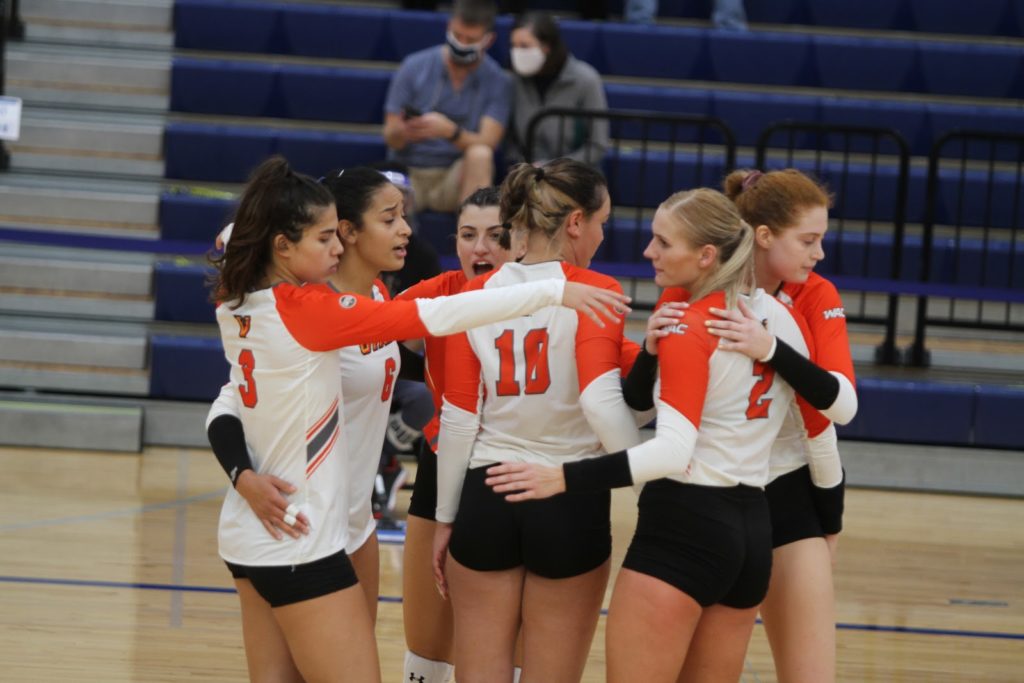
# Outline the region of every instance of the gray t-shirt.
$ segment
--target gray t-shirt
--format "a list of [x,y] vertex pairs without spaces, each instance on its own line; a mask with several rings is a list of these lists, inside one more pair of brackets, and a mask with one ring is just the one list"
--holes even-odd
[[[390,82],[385,104],[385,113],[400,114],[407,105],[424,113],[435,111],[443,114],[467,131],[479,132],[481,118],[486,115],[505,127],[508,122],[511,99],[511,79],[491,57],[484,55],[479,66],[469,74],[459,91],[453,90],[444,61],[444,46],[435,46],[412,54],[404,59]],[[412,167],[448,167],[463,155],[455,145],[444,139],[432,139],[421,142],[408,144],[403,150],[389,152],[389,157]]]

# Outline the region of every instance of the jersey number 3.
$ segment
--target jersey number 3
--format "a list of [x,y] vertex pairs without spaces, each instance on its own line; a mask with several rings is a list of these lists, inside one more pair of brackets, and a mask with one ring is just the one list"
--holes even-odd
[[248,408],[253,408],[257,405],[258,397],[256,384],[253,373],[255,366],[255,360],[253,352],[249,349],[244,349],[239,353],[238,362],[242,370],[245,383],[239,385],[238,389],[240,397],[244,406]]
[[748,420],[768,418],[768,409],[773,399],[764,396],[772,386],[776,371],[766,363],[755,361],[753,367],[753,375],[758,378],[750,393],[746,416]]
[[[523,357],[525,361],[525,394],[529,395],[544,394],[550,386],[550,375],[548,361],[549,336],[546,327],[528,331],[522,340]],[[524,393],[517,378],[514,330],[507,330],[495,339],[495,346],[499,353],[499,378],[496,384],[496,395],[501,396],[516,396]]]

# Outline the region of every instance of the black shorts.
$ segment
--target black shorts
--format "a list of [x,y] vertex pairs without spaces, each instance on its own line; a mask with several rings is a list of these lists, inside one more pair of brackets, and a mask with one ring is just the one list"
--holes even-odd
[[679,589],[705,607],[716,604],[737,608],[754,607],[762,602],[767,592],[772,561],[771,532],[767,502],[763,490],[745,486],[723,488],[683,484],[666,479],[646,483],[640,496],[637,528],[622,566],[657,578]]
[[563,493],[548,499],[511,503],[484,483],[487,467],[467,470],[449,548],[452,555],[460,564],[477,571],[497,571],[523,566],[529,571],[543,577],[556,579],[577,576],[597,568],[609,558],[611,550],[610,492],[586,493]]
[[811,493],[813,484],[810,477],[809,466],[804,466],[774,480],[765,488],[771,516],[773,548],[808,538],[821,537],[825,536]]
[[408,514],[432,521],[436,520],[437,482],[437,456],[433,449],[428,445],[426,439],[421,439],[417,458],[418,462]]
[[306,564],[277,566],[255,566],[241,565],[225,562],[234,579],[248,579],[258,593],[262,597],[273,607],[279,607],[322,596],[357,585],[357,578],[353,567],[345,552],[342,550],[334,554]]

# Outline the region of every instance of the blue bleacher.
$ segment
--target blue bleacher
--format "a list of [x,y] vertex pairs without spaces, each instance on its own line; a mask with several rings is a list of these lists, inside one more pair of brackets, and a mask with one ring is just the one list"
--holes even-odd
[[[564,28],[566,42],[576,56],[608,75],[766,84],[795,87],[824,87],[841,90],[873,90],[990,97],[1024,98],[1023,47],[887,38],[794,34],[786,32],[725,32],[704,28],[573,22],[566,22]],[[187,49],[286,54],[310,57],[397,61],[416,50],[441,43],[447,16],[439,13],[368,9],[340,6],[242,2],[231,0],[178,0],[175,12],[176,47]],[[499,39],[491,49],[500,62],[506,63],[510,18],[502,17],[498,25]],[[307,41],[304,31],[314,32]]]
[[[997,131],[1024,130],[1024,107],[999,107],[913,101],[898,101],[787,93],[771,93],[703,88],[663,87],[611,83],[605,86],[610,108],[717,116],[730,125],[740,146],[754,146],[761,131],[770,123],[787,119],[821,123],[873,125],[893,128],[909,142],[912,154],[925,155],[940,134],[956,128]],[[283,64],[279,65],[222,59],[177,58],[172,63],[171,110],[179,112],[375,124],[381,121],[386,91],[393,72],[389,70]],[[638,125],[616,126],[614,137],[635,138],[641,134]],[[988,158],[988,149],[972,149],[968,156]],[[647,131],[651,139],[668,139],[668,132]],[[1008,153],[999,153],[996,158],[1007,159]]]

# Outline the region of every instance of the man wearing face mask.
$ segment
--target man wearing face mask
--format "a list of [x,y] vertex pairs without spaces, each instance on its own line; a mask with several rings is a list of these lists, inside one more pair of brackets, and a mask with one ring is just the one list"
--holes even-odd
[[389,148],[389,157],[408,166],[418,209],[451,212],[466,197],[480,187],[492,185],[494,176],[494,151],[501,142],[508,120],[511,98],[509,77],[486,52],[494,40],[494,25],[497,9],[493,0],[455,0],[449,21],[445,45],[432,47],[409,55],[401,64],[390,84],[385,103],[384,139]]
[[608,121],[604,119],[569,118],[547,117],[536,131],[532,150],[526,150],[527,127],[532,117],[541,109],[554,107],[595,110],[607,110],[607,103],[601,78],[592,66],[573,57],[566,47],[555,19],[547,13],[529,13],[516,19],[511,36],[511,63],[515,75],[513,79],[514,91],[510,134],[507,139],[509,162],[514,163],[530,158],[535,163],[566,156],[598,166],[609,143]]

